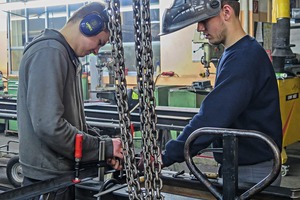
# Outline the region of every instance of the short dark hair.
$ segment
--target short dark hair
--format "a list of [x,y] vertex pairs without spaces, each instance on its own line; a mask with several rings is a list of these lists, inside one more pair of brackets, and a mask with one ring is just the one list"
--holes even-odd
[[106,3],[102,2],[91,2],[81,7],[73,13],[73,14],[69,19],[67,23],[71,22],[75,22],[80,21],[86,16],[89,14],[94,13],[96,13],[103,17],[105,19],[108,17],[106,16],[102,16],[104,13],[105,8],[106,10]]
[[228,5],[230,5],[233,9],[236,16],[239,17],[240,11],[240,4],[238,0],[222,0],[222,4],[221,5],[222,7],[227,4]]

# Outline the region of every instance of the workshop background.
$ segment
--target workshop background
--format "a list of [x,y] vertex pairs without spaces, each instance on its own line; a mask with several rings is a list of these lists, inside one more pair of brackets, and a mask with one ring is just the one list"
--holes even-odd
[[[0,62],[0,69],[5,77],[13,79],[17,76],[19,64],[24,46],[27,43],[43,29],[48,28],[60,29],[64,24],[70,15],[86,1],[75,0],[73,1],[30,0],[26,1],[10,0],[1,0],[0,3]],[[196,25],[184,29],[168,36],[158,37],[161,25],[160,21],[164,10],[171,5],[172,0],[151,0],[151,17],[153,42],[154,64],[159,72],[166,72],[171,71],[175,72],[177,76],[170,77],[166,76],[158,78],[157,85],[189,85],[194,81],[198,81],[202,79],[207,79],[199,76],[205,70],[200,62],[203,51],[196,51],[200,44],[193,43],[194,34]],[[264,46],[267,51],[271,51],[271,31],[272,23],[277,22],[274,18],[275,9],[271,4],[277,1],[267,0],[248,0],[246,1],[241,1],[241,19],[244,29],[251,35],[257,38]],[[132,10],[131,0],[124,0],[120,2],[123,20],[124,42],[126,60],[125,60],[128,71],[128,85],[136,85],[134,61],[134,45]],[[299,0],[291,0],[291,26],[290,43],[296,45],[291,48],[294,54],[300,54],[300,45],[298,45],[300,40],[299,27],[297,23],[299,20]],[[104,73],[104,81],[108,83],[108,73]],[[212,82],[214,78],[213,74],[209,78]],[[86,64],[90,60],[86,58]],[[210,68],[213,72],[214,67]],[[91,67],[87,65],[87,68]]]
[[[173,0],[151,0],[151,14],[153,57],[153,63],[155,67],[154,77],[156,85],[155,91],[157,106],[163,106],[187,108],[199,108],[203,99],[214,83],[215,64],[222,52],[222,47],[209,47],[207,42],[196,31],[196,24],[167,36],[158,37],[162,25],[161,21],[164,10],[170,6]],[[257,39],[263,46],[272,59],[274,36],[272,32],[274,24],[282,18],[289,18],[290,35],[287,39],[287,45],[292,54],[285,61],[284,66],[292,66],[295,77],[286,81],[285,73],[277,73],[282,103],[289,94],[299,94],[295,97],[295,102],[292,106],[281,103],[283,122],[290,120],[285,130],[284,149],[282,156],[284,166],[282,172],[284,177],[282,185],[286,187],[300,187],[299,182],[300,172],[298,168],[300,162],[299,141],[300,102],[299,97],[300,83],[299,79],[300,51],[300,0],[240,0],[241,6],[240,19],[246,32]],[[15,99],[17,94],[19,65],[24,47],[29,42],[45,28],[61,29],[73,12],[81,6],[90,1],[76,0],[0,0],[0,96],[9,99]],[[101,48],[98,55],[92,54],[81,59],[83,66],[83,77],[84,101],[89,102],[100,101],[114,103],[114,89],[113,70],[110,65],[111,58],[110,54],[111,46],[107,45]],[[136,85],[135,48],[133,31],[132,6],[132,0],[121,0],[121,6],[123,35],[127,84],[129,88],[135,89]],[[9,140],[17,140],[17,121],[0,119],[0,123],[2,130],[0,144],[5,146]],[[176,137],[180,132],[172,130],[164,140]],[[290,11],[287,15],[278,11],[281,6],[288,6]],[[215,165],[209,155],[204,164]],[[201,89],[202,93],[191,92],[196,89]],[[135,140],[136,144],[141,144],[139,140]],[[288,84],[283,85],[284,80]],[[137,132],[136,137],[140,137]],[[2,179],[0,175],[0,184]]]
[[[215,65],[222,52],[222,47],[211,47],[196,31],[196,24],[167,36],[158,37],[162,25],[161,21],[164,10],[170,6],[173,0],[150,0],[152,35],[153,63],[155,70],[154,78],[157,87],[155,95],[158,106],[173,106],[198,108],[205,95],[190,92],[190,86],[195,86],[209,90],[214,83],[215,73]],[[30,0],[26,1],[14,0],[0,0],[0,69],[3,77],[0,81],[0,92],[6,97],[15,98],[17,93],[18,75],[18,69],[24,47],[29,42],[45,28],[60,29],[76,9],[89,1],[79,0],[62,0],[58,1],[50,0]],[[258,40],[269,54],[271,59],[273,37],[278,37],[272,33],[272,29],[278,18],[290,18],[289,30],[290,34],[287,38],[280,38],[290,44],[285,44],[295,58],[289,58],[287,64],[298,62],[300,51],[300,0],[242,0],[240,17],[245,31]],[[84,69],[83,80],[84,100],[89,101],[101,100],[106,101],[113,101],[114,81],[114,73],[112,68],[109,64],[111,58],[110,54],[111,46],[107,45],[101,48],[98,55],[92,54],[81,59]],[[121,6],[122,24],[127,84],[130,89],[136,87],[135,47],[134,40],[132,0],[121,0]],[[12,130],[16,129],[16,123],[10,120],[8,129]],[[282,12],[279,8],[286,8]],[[287,17],[285,11],[289,11]]]

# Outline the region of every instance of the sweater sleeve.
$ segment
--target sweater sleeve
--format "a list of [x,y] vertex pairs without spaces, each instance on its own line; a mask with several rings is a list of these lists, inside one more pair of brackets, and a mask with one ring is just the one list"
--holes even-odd
[[[218,127],[225,128],[229,127],[247,106],[250,102],[252,90],[249,79],[245,79],[245,73],[241,67],[231,67],[234,66],[239,66],[238,62],[231,61],[231,63],[227,61],[223,65],[218,77],[216,79],[216,83],[214,88],[207,96],[202,103],[199,112],[195,115],[176,140],[171,140],[166,144],[166,148],[162,155],[162,161],[165,167],[177,162],[184,162],[184,146],[185,142],[192,132],[203,127]],[[214,141],[214,137],[205,135],[198,138],[190,149],[191,153],[195,155],[201,150],[209,146]],[[226,63],[230,63],[230,69],[228,64]]]

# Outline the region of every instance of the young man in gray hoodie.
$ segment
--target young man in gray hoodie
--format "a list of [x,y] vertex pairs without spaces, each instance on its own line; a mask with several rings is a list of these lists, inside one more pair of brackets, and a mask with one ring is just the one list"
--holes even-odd
[[[59,176],[74,170],[74,152],[75,136],[79,133],[83,134],[83,141],[82,145],[83,149],[82,162],[98,160],[99,151],[99,140],[105,140],[105,152],[108,163],[114,168],[118,170],[122,168],[121,163],[118,161],[123,160],[121,140],[117,138],[98,137],[94,135],[88,134],[87,124],[85,118],[82,91],[81,76],[81,65],[78,57],[82,57],[92,53],[97,54],[99,49],[107,43],[109,39],[109,32],[107,28],[108,18],[106,11],[106,4],[99,2],[92,2],[78,9],[72,16],[60,31],[46,29],[30,43],[26,47],[21,61],[19,73],[19,83],[17,104],[19,138],[20,142],[19,150],[24,179],[23,185],[28,185],[38,181],[48,179]],[[75,199],[74,186],[52,194],[57,199]]]

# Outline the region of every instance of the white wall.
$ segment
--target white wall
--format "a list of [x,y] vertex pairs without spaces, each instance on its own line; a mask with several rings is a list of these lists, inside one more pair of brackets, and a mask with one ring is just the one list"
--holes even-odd
[[[196,23],[195,25],[190,26],[176,32],[161,37],[161,71],[173,71],[180,76],[199,76],[200,71],[203,71],[203,65],[200,63],[192,63],[192,41],[194,34],[194,32],[197,27]],[[160,2],[160,14],[162,19],[164,10],[170,7],[174,0],[164,0]]]
[[296,29],[291,29],[290,36],[290,44],[293,44],[297,46],[291,48],[293,52],[293,53],[300,54],[300,28]]

